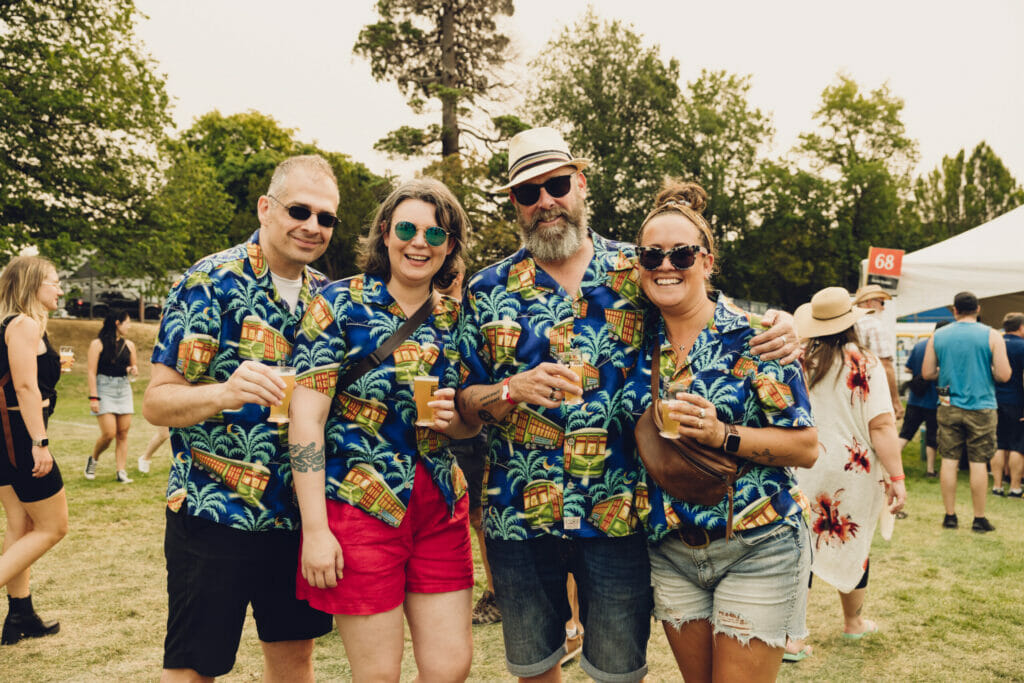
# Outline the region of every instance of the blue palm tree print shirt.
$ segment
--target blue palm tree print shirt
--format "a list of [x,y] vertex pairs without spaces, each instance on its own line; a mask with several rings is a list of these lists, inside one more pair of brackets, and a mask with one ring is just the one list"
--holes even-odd
[[461,307],[457,300],[442,295],[427,319],[383,362],[347,387],[337,386],[338,379],[376,349],[408,319],[379,277],[363,274],[330,284],[313,300],[302,321],[294,356],[298,383],[333,398],[325,432],[326,498],[351,504],[396,528],[402,522],[412,493],[416,463],[421,461],[444,497],[452,515],[456,501],[467,492],[466,480],[448,448],[449,437],[430,428],[417,426],[412,378],[422,375],[438,376],[440,388],[456,386],[458,353],[453,339]]
[[[648,326],[656,335],[661,348],[661,374],[664,381],[675,379],[689,385],[688,391],[705,397],[715,405],[718,419],[724,422],[753,427],[813,427],[809,396],[800,363],[781,365],[776,361],[762,361],[750,353],[749,339],[764,330],[758,318],[737,308],[724,295],[719,295],[712,319],[699,334],[687,358],[680,360],[665,336],[664,323],[657,311],[651,312],[656,322]],[[673,529],[683,525],[711,530],[724,529],[727,523],[728,498],[724,497],[716,506],[704,506],[682,502],[662,491],[644,472],[644,480],[637,494],[639,514],[645,520],[649,541],[657,543]],[[788,491],[796,486],[791,468],[769,466],[752,463],[750,469],[735,483],[734,508],[737,523],[747,518],[737,529],[778,521],[768,503],[770,497],[784,489]],[[649,496],[649,510],[640,502]],[[649,369],[651,360],[648,353],[644,363]],[[649,403],[650,385],[648,372],[647,393]]]
[[460,386],[497,383],[512,375],[555,360],[555,354],[570,348],[581,350],[585,356],[583,403],[550,409],[521,403],[500,423],[489,428],[485,524],[488,537],[515,540],[548,534],[570,537],[624,536],[633,533],[639,524],[633,506],[634,490],[640,477],[633,430],[645,393],[644,378],[636,375],[643,329],[643,307],[632,245],[611,241],[591,232],[595,252],[577,292],[568,293],[523,249],[472,277],[465,300],[466,313],[459,332]]
[[[322,274],[308,267],[303,270],[303,283],[294,313],[278,295],[260,245],[258,229],[249,241],[199,260],[175,283],[168,295],[152,361],[172,367],[192,384],[224,383],[244,360],[254,360],[270,365],[289,365],[297,326],[314,293],[328,282]],[[293,496],[286,426],[268,422],[269,408],[248,403],[239,410],[224,411],[194,426],[170,429],[173,455],[167,490],[168,507],[177,512],[184,506],[189,514],[238,529],[260,531],[275,529],[294,530],[299,527],[299,512]]]

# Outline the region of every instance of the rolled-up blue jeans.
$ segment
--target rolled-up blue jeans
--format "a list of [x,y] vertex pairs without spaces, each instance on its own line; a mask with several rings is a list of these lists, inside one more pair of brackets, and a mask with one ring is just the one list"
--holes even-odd
[[641,680],[646,673],[646,648],[650,633],[652,600],[646,542],[641,534],[626,537],[569,539],[552,536],[512,541],[487,538],[486,545],[495,587],[495,596],[501,612],[508,671],[518,677],[538,676],[557,665],[565,653],[565,624],[571,616],[566,590],[567,575],[571,572],[577,582],[581,621],[585,633],[581,663],[583,670],[596,681],[611,683],[628,683]]

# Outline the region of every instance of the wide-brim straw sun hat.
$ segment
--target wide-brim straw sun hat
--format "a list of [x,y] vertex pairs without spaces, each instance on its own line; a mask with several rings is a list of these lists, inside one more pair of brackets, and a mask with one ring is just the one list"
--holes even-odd
[[573,157],[567,144],[558,131],[549,127],[539,127],[520,132],[511,139],[509,146],[508,177],[509,182],[495,191],[504,191],[518,184],[543,175],[558,168],[569,165],[574,166],[579,172],[589,165],[589,160]]
[[891,300],[892,296],[881,287],[875,284],[860,287],[854,296],[854,305],[858,305],[866,301],[876,299]]
[[853,306],[849,292],[844,287],[828,287],[817,292],[809,302],[798,307],[794,314],[795,322],[801,338],[810,338],[826,336],[838,333],[850,327],[860,319],[869,313],[869,309],[864,309]]

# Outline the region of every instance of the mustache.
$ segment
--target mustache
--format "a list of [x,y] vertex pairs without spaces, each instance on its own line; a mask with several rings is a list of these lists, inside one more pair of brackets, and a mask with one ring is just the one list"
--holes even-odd
[[550,221],[560,217],[571,223],[571,217],[567,210],[556,207],[550,209],[538,211],[535,215],[530,223],[529,228],[531,232],[536,230],[538,224],[543,221]]

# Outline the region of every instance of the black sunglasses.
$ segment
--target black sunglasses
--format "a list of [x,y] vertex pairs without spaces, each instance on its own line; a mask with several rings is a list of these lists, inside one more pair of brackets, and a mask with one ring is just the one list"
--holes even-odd
[[[290,217],[301,222],[305,222],[313,213],[310,208],[302,204],[285,205],[272,195],[266,195],[285,208]],[[334,228],[338,222],[337,216],[328,212],[318,212],[316,215],[317,223],[324,228]]]
[[565,196],[571,190],[571,182],[575,174],[550,177],[545,183],[538,184],[524,183],[511,188],[511,192],[517,203],[526,206],[531,206],[539,200],[542,186],[551,197],[558,198]]
[[704,247],[700,245],[682,245],[666,250],[656,247],[648,247],[640,246],[636,247],[639,264],[645,269],[649,271],[657,270],[662,264],[666,256],[667,256],[672,267],[678,270],[687,270],[695,264],[697,253],[707,253]]

